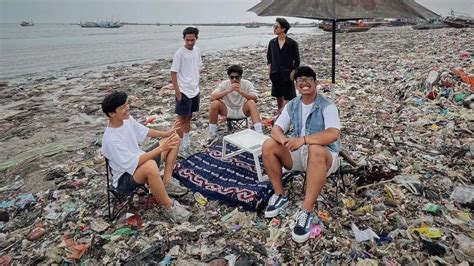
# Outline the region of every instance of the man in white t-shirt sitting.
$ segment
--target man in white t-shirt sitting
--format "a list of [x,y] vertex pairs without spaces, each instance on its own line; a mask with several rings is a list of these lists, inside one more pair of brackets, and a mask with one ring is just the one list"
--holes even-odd
[[[340,123],[337,107],[330,101],[317,93],[316,87],[317,83],[316,75],[313,69],[307,66],[302,66],[297,69],[294,76],[297,88],[301,95],[291,100],[284,108],[272,129],[271,138],[264,142],[262,150],[264,167],[274,189],[274,193],[268,203],[265,213],[266,218],[275,217],[288,206],[289,200],[282,183],[282,166],[287,169],[306,172],[306,188],[304,201],[298,214],[296,224],[292,231],[292,240],[302,243],[308,239],[312,225],[317,221],[314,212],[314,205],[325,182],[327,176],[336,171],[339,165],[338,155],[341,149],[340,139]],[[293,130],[291,136],[287,137],[285,133],[292,125]]]
[[210,96],[211,100],[209,115],[209,129],[210,137],[207,144],[209,145],[216,140],[218,115],[227,116],[227,118],[244,118],[250,116],[254,127],[255,131],[262,133],[262,127],[260,115],[256,104],[257,100],[257,95],[253,85],[251,82],[242,78],[243,70],[241,66],[237,65],[232,65],[227,70],[227,72],[229,79],[220,83]]
[[[176,222],[182,222],[188,220],[190,213],[175,200],[170,199],[168,194],[172,192],[176,195],[184,195],[188,190],[179,185],[172,177],[172,172],[177,155],[180,141],[179,137],[176,133],[179,124],[175,123],[169,131],[160,131],[149,128],[137,122],[130,116],[129,111],[128,97],[126,93],[116,91],[106,96],[102,103],[102,109],[108,118],[108,125],[103,135],[101,152],[108,159],[112,171],[113,185],[120,194],[130,195],[139,185],[147,183],[157,202],[161,204],[165,207],[165,215]],[[155,148],[147,152],[141,150],[139,146],[147,137],[163,138]],[[163,160],[165,163],[165,167],[163,180],[160,175],[159,166]]]

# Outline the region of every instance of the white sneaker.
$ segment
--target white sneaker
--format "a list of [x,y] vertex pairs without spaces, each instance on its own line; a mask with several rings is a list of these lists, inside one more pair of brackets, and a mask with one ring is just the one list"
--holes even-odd
[[265,218],[272,218],[277,216],[281,213],[284,213],[289,203],[289,200],[288,195],[281,195],[273,194],[269,200],[268,204],[265,210]]
[[169,208],[165,208],[164,211],[165,216],[166,216],[174,222],[177,223],[182,223],[188,221],[191,214],[188,210],[177,201],[173,199],[173,205]]
[[314,213],[315,212],[307,212],[306,210],[302,209],[298,212],[297,221],[292,231],[292,238],[295,242],[302,243],[308,240],[312,227],[313,224],[316,223],[316,217]]
[[180,196],[185,195],[188,191],[188,189],[180,185],[178,181],[176,179],[172,178],[171,182],[166,185],[165,188],[169,196]]
[[191,155],[193,154],[193,153],[190,146],[189,145],[187,146],[180,146],[180,147],[179,151],[178,156],[182,158],[187,158]]
[[206,148],[211,146],[218,142],[219,138],[217,134],[215,135],[210,135],[205,141],[203,145],[205,148],[206,146]]

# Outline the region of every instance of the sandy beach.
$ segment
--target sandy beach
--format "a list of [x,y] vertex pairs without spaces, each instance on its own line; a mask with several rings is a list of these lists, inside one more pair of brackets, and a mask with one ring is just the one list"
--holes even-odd
[[[474,76],[474,29],[447,29],[416,31],[408,27],[393,28],[381,27],[362,33],[337,34],[337,86],[329,86],[331,67],[331,35],[292,35],[300,44],[301,63],[315,66],[318,79],[322,82],[321,93],[330,96],[328,89],[334,89],[342,123],[343,147],[358,164],[355,169],[345,162],[344,178],[350,186],[342,198],[354,200],[352,207],[331,197],[335,189],[329,181],[323,191],[324,201],[318,202],[317,211],[329,213],[321,235],[302,244],[291,242],[290,221],[304,195],[303,178],[298,178],[289,186],[293,204],[285,217],[280,217],[281,226],[273,227],[260,213],[243,212],[240,229],[236,231],[229,222],[222,222],[220,218],[234,209],[212,200],[205,207],[197,204],[191,192],[179,200],[195,212],[189,224],[174,226],[156,209],[147,210],[143,216],[145,226],[132,236],[123,236],[115,240],[105,240],[87,228],[93,221],[102,220],[106,207],[105,174],[104,160],[100,153],[100,141],[107,122],[99,106],[104,96],[114,90],[127,91],[130,100],[132,117],[142,123],[152,116],[157,118],[151,127],[166,130],[174,119],[174,94],[168,85],[170,81],[170,58],[150,63],[109,67],[104,71],[91,71],[80,74],[57,74],[14,83],[0,82],[0,180],[1,202],[13,199],[20,195],[33,195],[34,201],[25,208],[7,208],[11,220],[2,224],[0,239],[1,257],[9,256],[17,264],[60,263],[67,254],[63,244],[65,235],[77,242],[89,245],[87,251],[77,260],[65,260],[90,264],[123,263],[129,261],[158,263],[168,255],[176,265],[200,265],[213,257],[234,255],[243,262],[272,265],[321,262],[343,264],[362,262],[371,263],[474,263],[472,209],[450,197],[456,187],[472,187],[474,149],[473,138],[474,110],[463,106],[463,100],[473,93],[474,88],[461,79],[456,68]],[[271,86],[266,69],[266,46],[256,46],[203,54],[204,69],[201,74],[201,108],[192,121],[191,141],[195,152],[202,150],[201,142],[207,135],[209,95],[218,83],[226,78],[225,69],[236,62],[244,68],[244,77],[254,83],[259,95],[259,108],[263,119],[274,117],[277,103],[269,94]],[[409,229],[423,224],[442,230],[443,237],[432,241],[444,247],[445,253],[436,256],[427,251],[426,244]],[[400,182],[392,181],[362,188],[373,183],[359,181],[373,175],[417,179],[429,193],[412,193]],[[374,242],[356,243],[350,223],[390,236],[392,240],[378,244]],[[47,219],[47,206],[55,206],[65,214],[56,219]],[[443,211],[433,214],[423,209],[429,203],[439,205]],[[28,238],[35,227],[46,229],[38,239]],[[119,221],[106,228],[109,234],[124,226]],[[388,209],[404,219],[405,224],[387,215]],[[135,257],[151,247],[156,247],[144,257]],[[464,213],[453,223],[454,213]],[[67,203],[73,203],[73,210],[66,210]],[[394,190],[390,197],[385,184]],[[468,240],[460,241],[458,235],[465,235]],[[378,194],[374,198],[368,191]]]

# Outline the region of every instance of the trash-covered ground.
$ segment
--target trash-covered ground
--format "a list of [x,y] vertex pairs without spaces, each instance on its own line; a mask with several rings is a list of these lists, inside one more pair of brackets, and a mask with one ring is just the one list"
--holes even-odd
[[[101,98],[114,89],[123,90],[130,94],[132,116],[157,128],[168,128],[173,120],[174,94],[168,85],[170,60],[162,60],[152,64],[112,67],[102,72],[89,71],[81,75],[64,73],[17,83],[0,82],[0,130],[1,134],[0,175],[0,264],[75,263],[99,264],[122,263],[156,263],[182,265],[268,264],[324,263],[370,265],[423,264],[474,264],[473,180],[474,82],[473,29],[448,29],[417,31],[405,28],[375,28],[366,33],[338,34],[336,100],[341,116],[344,149],[356,163],[356,168],[344,161],[343,169],[346,191],[337,193],[333,180],[328,180],[316,208],[320,223],[313,227],[312,238],[302,245],[291,241],[291,228],[293,217],[304,195],[304,180],[300,176],[288,185],[291,201],[287,214],[271,220],[264,219],[263,213],[243,212],[215,201],[196,200],[191,192],[178,199],[195,213],[188,224],[174,225],[165,218],[158,207],[146,208],[142,198],[136,198],[136,205],[140,210],[136,214],[126,213],[113,222],[107,221],[107,201],[104,160],[99,151],[100,141],[107,120],[100,109]],[[275,100],[269,96],[270,84],[266,74],[265,46],[248,48],[205,54],[202,76],[202,107],[193,120],[192,138],[194,151],[199,151],[207,130],[207,98],[219,80],[226,79],[225,68],[234,63],[244,66],[244,77],[254,82],[260,94],[259,107],[265,122],[276,114]],[[330,97],[330,34],[293,36],[299,42],[302,63],[315,66],[318,77],[323,82],[320,91]]]

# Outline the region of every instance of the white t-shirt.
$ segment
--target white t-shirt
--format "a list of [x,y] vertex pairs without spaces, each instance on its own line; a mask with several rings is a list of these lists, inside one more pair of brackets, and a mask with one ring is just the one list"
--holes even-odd
[[[340,130],[340,122],[337,108],[334,104],[330,104],[324,109],[323,114],[324,121],[325,125],[325,129],[331,128],[335,128]],[[286,104],[282,112],[275,123],[277,125],[285,132],[288,130],[291,124],[291,120],[287,108]],[[301,102],[302,108],[302,118],[301,122],[302,126],[302,129],[299,135],[301,136],[305,135],[305,129],[306,121],[310,113],[312,107],[314,103],[306,105]]]
[[199,81],[200,77],[199,73],[202,66],[202,62],[200,49],[196,46],[194,46],[192,51],[183,46],[176,51],[173,57],[173,60],[171,68],[171,72],[177,72],[178,85],[181,93],[185,94],[188,98],[192,98],[196,96],[199,92]]
[[[247,99],[238,93],[238,92],[233,91],[222,98],[224,102],[227,107],[235,110],[236,109],[241,109],[242,107],[245,103]],[[252,94],[256,96],[256,92],[253,85],[250,81],[241,78],[240,83],[240,90],[247,93]],[[221,82],[218,86],[212,93],[212,94],[224,91],[230,88],[231,84],[230,80],[226,80],[226,81]]]
[[137,122],[130,116],[130,119],[125,120],[122,126],[118,128],[107,127],[105,130],[102,141],[102,146],[101,150],[103,155],[109,160],[110,167],[112,168],[113,184],[117,188],[119,178],[126,172],[133,175],[138,165],[139,156],[145,152],[139,148],[139,143],[143,142],[146,139],[149,129],[145,126]]

